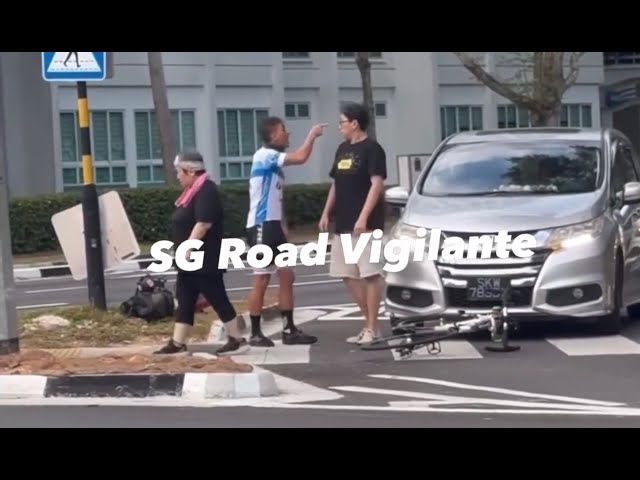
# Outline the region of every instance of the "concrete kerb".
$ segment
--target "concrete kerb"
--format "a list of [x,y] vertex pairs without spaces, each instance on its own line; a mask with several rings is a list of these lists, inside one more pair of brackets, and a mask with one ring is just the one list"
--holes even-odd
[[[104,374],[55,376],[37,375],[0,375],[0,400],[41,399],[56,397],[79,398],[94,398],[115,397],[142,398],[164,396],[180,397],[186,400],[237,399],[275,397],[280,394],[274,373],[252,365],[252,372],[244,373],[224,373],[140,374]],[[88,357],[96,357],[104,355],[150,355],[158,346],[132,346],[117,348],[75,348],[58,350],[55,355],[62,358],[83,356]],[[216,343],[227,338],[222,327],[214,322],[209,334],[208,343]],[[279,309],[276,303],[263,308],[263,319],[269,322],[279,317]],[[246,319],[248,311],[239,316],[240,330],[245,332],[249,323]],[[192,355],[206,358],[216,358],[211,354],[196,352]]]
[[[279,396],[279,391],[274,375],[270,372],[255,368],[250,373],[191,373],[169,374],[127,374],[50,376],[36,375],[0,375],[0,400],[41,399],[58,397],[75,398],[102,398],[109,397],[116,398],[179,397],[188,400],[229,399],[241,399]],[[197,353],[198,357],[208,355]]]

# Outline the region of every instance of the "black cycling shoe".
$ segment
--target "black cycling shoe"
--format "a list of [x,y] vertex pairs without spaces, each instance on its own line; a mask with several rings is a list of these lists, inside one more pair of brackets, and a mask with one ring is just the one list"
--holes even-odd
[[282,336],[282,343],[285,345],[309,345],[314,344],[318,341],[317,337],[303,333],[302,331],[294,327],[293,329],[284,329]]
[[153,354],[158,355],[169,354],[186,353],[188,350],[186,344],[181,345],[177,345],[171,338],[167,344],[157,351],[153,352]]

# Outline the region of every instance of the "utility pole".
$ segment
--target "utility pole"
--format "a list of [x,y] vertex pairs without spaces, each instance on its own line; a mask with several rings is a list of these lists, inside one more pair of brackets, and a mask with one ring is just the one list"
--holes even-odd
[[91,150],[91,141],[88,100],[87,95],[87,85],[85,81],[78,81],[77,86],[77,101],[80,132],[83,177],[82,206],[83,214],[88,287],[90,304],[96,308],[103,311],[107,310],[103,258],[103,250],[101,238],[101,227],[99,201],[96,187],[93,176],[93,164]]
[[10,224],[9,213],[9,202],[7,170],[5,127],[5,122],[3,104],[2,75],[2,54],[0,54],[0,356],[19,352],[18,323],[15,301],[15,294]]

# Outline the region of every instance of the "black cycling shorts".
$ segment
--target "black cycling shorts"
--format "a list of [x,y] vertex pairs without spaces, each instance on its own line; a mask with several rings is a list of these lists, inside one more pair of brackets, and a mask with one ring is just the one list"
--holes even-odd
[[[250,248],[256,245],[267,245],[271,249],[273,254],[272,261],[268,266],[274,266],[276,256],[281,253],[278,249],[279,246],[288,242],[285,235],[280,221],[266,221],[268,222],[251,227],[247,229],[247,239],[248,247]],[[262,258],[262,254],[258,254],[256,258],[260,259]]]

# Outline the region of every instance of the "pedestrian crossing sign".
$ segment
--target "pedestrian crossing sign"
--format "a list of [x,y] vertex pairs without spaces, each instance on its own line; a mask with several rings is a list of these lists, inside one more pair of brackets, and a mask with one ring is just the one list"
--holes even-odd
[[101,81],[107,79],[107,52],[42,52],[42,74],[45,81],[55,82],[62,81]]

